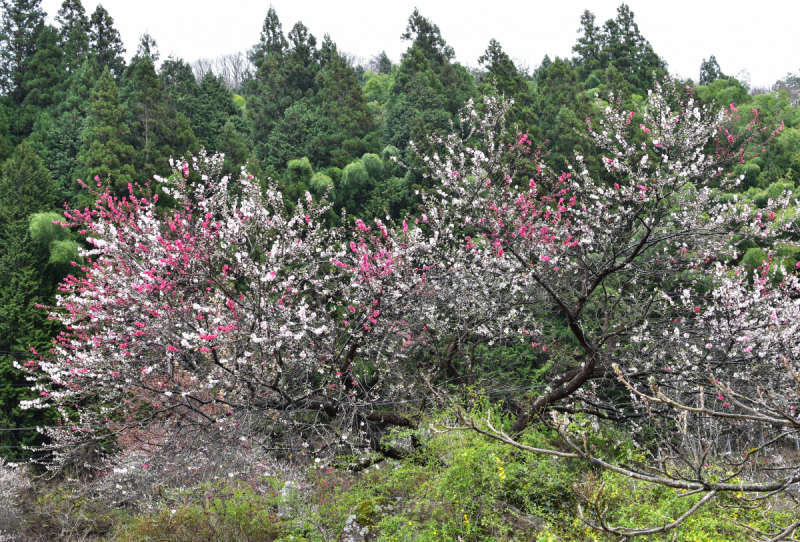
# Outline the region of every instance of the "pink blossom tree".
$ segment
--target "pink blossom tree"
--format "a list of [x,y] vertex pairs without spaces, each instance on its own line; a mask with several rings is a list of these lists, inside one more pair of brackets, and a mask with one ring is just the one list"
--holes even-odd
[[[66,280],[52,315],[66,326],[51,352],[28,364],[42,396],[28,407],[56,406],[64,426],[50,432],[65,452],[114,433],[145,448],[170,442],[237,442],[287,453],[324,454],[371,449],[394,458],[403,454],[380,440],[388,426],[416,427],[410,410],[431,390],[466,427],[531,452],[578,458],[631,477],[703,494],[699,507],[726,492],[766,495],[795,490],[800,470],[791,461],[772,472],[754,466],[757,453],[783,449],[796,432],[797,294],[796,270],[777,271],[767,262],[754,277],[738,266],[740,241],[749,239],[776,250],[791,226],[788,197],[761,211],[735,199],[727,203],[719,196],[737,185],[724,168],[762,151],[760,141],[772,135],[758,123],[756,111],[743,119],[733,103],[718,112],[699,108],[669,81],[657,86],[638,111],[623,111],[617,98],[596,102],[603,118],[597,126],[587,119],[587,133],[604,155],[602,178],[592,178],[579,155],[567,172],[553,172],[525,134],[509,134],[503,122],[510,103],[489,98],[479,113],[471,103],[462,111],[457,134],[431,137],[432,154],[420,157],[437,189],[425,195],[417,217],[330,228],[321,226],[327,204],[308,195],[290,211],[273,184],[263,188],[244,172],[236,180],[221,176],[221,156],[179,161],[165,191],[177,204],[166,214],[136,186],[121,200],[100,189],[95,210],[70,210],[65,224],[87,233],[93,245],[80,272]],[[492,419],[474,420],[451,398],[453,386],[477,384],[474,346],[514,340],[556,363],[543,390],[522,407],[508,433],[494,428]],[[641,437],[645,426],[662,435],[647,466],[605,460],[580,434],[611,421]],[[518,439],[524,429],[543,422],[562,436],[562,448],[532,449]],[[681,523],[637,530],[613,527],[599,511],[589,523],[623,537],[667,531]],[[720,481],[703,466],[712,452],[748,482]],[[581,430],[569,423],[576,414],[592,421]],[[739,438],[721,450],[723,430]],[[767,433],[775,436],[752,446],[753,435]],[[189,169],[196,170],[203,182],[188,184]]]

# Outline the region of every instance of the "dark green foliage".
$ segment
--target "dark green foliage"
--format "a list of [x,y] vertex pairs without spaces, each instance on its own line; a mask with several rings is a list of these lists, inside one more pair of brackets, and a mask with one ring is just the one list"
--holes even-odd
[[91,104],[83,136],[83,141],[80,152],[77,158],[83,169],[84,178],[87,182],[97,176],[104,181],[109,178],[116,187],[124,187],[133,180],[134,170],[132,164],[134,156],[134,148],[125,142],[130,133],[130,129],[123,121],[124,113],[119,103],[119,95],[116,85],[107,66],[93,91]]
[[427,148],[427,136],[435,132],[441,133],[448,130],[458,111],[468,99],[476,96],[473,76],[463,66],[450,62],[454,55],[452,48],[446,44],[437,25],[425,18],[416,9],[409,18],[406,30],[401,38],[413,42],[404,55],[396,74],[387,106],[384,142],[401,150],[407,162],[412,163],[413,155],[407,153],[409,142],[413,141],[423,153]]
[[273,55],[281,55],[288,46],[286,39],[283,34],[282,27],[274,7],[271,4],[263,24],[259,42],[249,52],[249,58],[258,70],[264,60]]
[[122,56],[125,51],[119,32],[114,26],[114,20],[103,6],[98,4],[90,19],[90,30],[89,34],[90,52],[95,57],[100,68],[108,67],[113,77],[120,77],[125,69],[125,62]]
[[197,90],[197,96],[196,107],[193,115],[189,116],[191,126],[200,144],[210,152],[219,150],[219,137],[226,123],[240,120],[240,110],[236,105],[232,95],[227,89],[222,79],[210,72],[204,75]]
[[26,73],[30,70],[29,65],[36,51],[36,44],[38,37],[44,26],[45,14],[41,7],[41,0],[0,0],[0,9],[2,16],[0,23],[0,89],[4,95],[8,95],[13,103],[20,104],[26,95],[23,87]]
[[623,81],[638,93],[643,94],[652,86],[654,76],[659,78],[666,74],[667,64],[656,54],[651,45],[641,34],[634,19],[634,14],[624,2],[617,10],[617,18],[608,20],[601,29],[594,25],[595,16],[587,10],[581,15],[581,34],[572,50],[577,53],[576,64],[581,67],[581,80],[585,80],[592,74],[612,67],[616,69]]
[[[53,184],[48,171],[31,145],[24,143],[17,147],[3,167],[0,177],[0,275],[3,279],[0,283],[0,399],[0,426],[37,425],[43,418],[43,412],[19,410],[19,400],[32,398],[29,390],[25,389],[25,378],[11,365],[14,360],[25,361],[25,354],[31,347],[43,352],[48,347],[55,325],[46,319],[46,313],[36,307],[51,300],[56,278],[48,267],[49,246],[32,237],[29,230],[29,216],[52,210],[54,201]],[[36,441],[37,434],[0,434],[1,445],[14,445],[21,442],[30,443]]]
[[699,85],[707,85],[717,80],[725,77],[721,70],[719,65],[714,55],[711,55],[708,61],[704,58],[700,68]]
[[55,19],[61,26],[59,30],[60,41],[63,47],[66,70],[71,73],[78,69],[86,60],[89,49],[89,39],[90,23],[80,0],[64,0]]
[[482,95],[494,95],[503,96],[514,100],[514,105],[509,113],[507,121],[511,125],[517,125],[519,132],[532,134],[537,131],[533,95],[527,83],[510,58],[503,50],[499,42],[492,39],[483,55],[477,61],[487,69],[478,88]]
[[27,135],[31,130],[36,118],[41,111],[57,105],[63,96],[65,83],[64,56],[58,37],[58,31],[53,27],[48,25],[42,29],[36,43],[36,52],[30,60],[24,78],[23,88],[25,96],[20,111],[17,129],[19,133]]
[[168,161],[172,153],[172,149],[178,149],[179,154],[197,150],[197,142],[188,119],[183,114],[179,113],[169,103],[163,82],[156,73],[155,64],[159,56],[155,40],[147,33],[141,37],[136,56],[132,59],[123,76],[125,103],[130,127],[131,139],[135,151],[135,181],[143,183],[157,175],[167,176],[170,172]]
[[13,154],[3,166],[0,182],[0,235],[4,241],[17,238],[20,232],[16,230],[31,214],[52,210],[54,202],[54,188],[50,173],[45,167],[41,159],[30,144],[23,143],[15,149]]
[[357,156],[352,153],[353,147],[348,148],[345,142],[364,138],[375,129],[375,122],[369,110],[354,70],[338,52],[334,51],[317,76],[318,91],[316,101],[323,128],[322,144],[329,154],[325,162],[342,166]]

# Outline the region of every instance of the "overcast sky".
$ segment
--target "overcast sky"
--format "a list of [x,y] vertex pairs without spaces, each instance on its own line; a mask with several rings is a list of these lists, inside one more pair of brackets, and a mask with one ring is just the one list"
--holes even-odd
[[[544,56],[570,56],[577,36],[580,15],[586,8],[595,13],[598,26],[615,15],[619,0],[524,0],[517,1],[434,0],[339,0],[272,0],[286,33],[300,19],[319,40],[328,32],[341,49],[367,58],[384,49],[395,63],[408,45],[399,38],[415,5],[423,15],[439,25],[444,38],[455,50],[458,61],[474,67],[492,37],[497,39],[510,56],[535,67]],[[628,0],[641,32],[668,63],[672,73],[696,79],[703,58],[715,54],[723,73],[735,75],[745,69],[749,71],[752,85],[770,84],[790,72],[800,70],[800,47],[796,32],[790,30],[800,17],[800,0],[719,1],[713,0]],[[147,30],[156,40],[163,58],[171,53],[188,61],[247,49],[257,42],[270,0],[103,0],[102,4],[112,16],[126,46],[128,59],[135,51],[138,37]],[[62,0],[42,0],[43,7],[52,21]],[[83,0],[88,15],[99,2]]]

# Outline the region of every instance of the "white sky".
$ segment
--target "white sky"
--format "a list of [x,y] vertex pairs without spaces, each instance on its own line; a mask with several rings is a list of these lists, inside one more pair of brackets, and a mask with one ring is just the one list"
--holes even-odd
[[[491,38],[497,39],[509,55],[535,67],[544,56],[569,56],[578,34],[580,14],[587,8],[595,13],[597,26],[615,16],[620,0],[497,0],[493,2],[472,0],[347,0],[272,0],[286,33],[300,19],[320,41],[327,31],[341,49],[367,58],[384,49],[395,63],[408,45],[399,38],[415,5],[423,15],[439,25],[444,38],[455,50],[459,62],[474,66]],[[667,2],[652,0],[628,0],[641,32],[651,43],[657,53],[666,59],[673,74],[696,79],[702,59],[715,54],[723,73],[735,75],[744,68],[750,72],[752,85],[770,84],[790,72],[800,70],[800,46],[792,26],[800,16],[800,0],[671,0]],[[130,56],[135,52],[138,37],[147,30],[156,39],[163,59],[171,53],[188,61],[247,49],[257,42],[270,0],[103,0],[103,4],[114,19]],[[43,0],[42,5],[52,21],[62,0]],[[83,0],[88,15],[93,12],[98,2]]]

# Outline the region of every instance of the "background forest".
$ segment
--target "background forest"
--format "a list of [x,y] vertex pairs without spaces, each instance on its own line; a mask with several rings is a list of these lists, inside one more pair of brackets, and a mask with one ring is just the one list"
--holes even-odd
[[[418,156],[409,143],[425,154],[428,134],[449,132],[465,102],[496,94],[514,99],[507,121],[543,149],[551,168],[562,172],[573,155],[582,154],[589,173],[603,176],[598,151],[578,133],[588,120],[600,118],[595,96],[618,97],[623,107],[634,108],[643,102],[655,79],[670,75],[668,64],[641,34],[630,9],[622,3],[615,18],[600,24],[588,10],[581,16],[573,58],[545,58],[533,69],[519,65],[492,39],[474,67],[460,64],[436,24],[415,9],[401,38],[409,44],[401,59],[391,59],[383,52],[366,61],[341,50],[327,33],[318,40],[301,22],[285,27],[272,7],[251,50],[210,59],[161,58],[156,36],[142,35],[130,62],[111,15],[101,6],[88,15],[79,0],[65,0],[51,26],[38,0],[2,0],[0,24],[0,418],[0,457],[16,460],[39,454],[25,447],[42,445],[44,436],[29,428],[55,423],[55,415],[45,410],[20,410],[19,401],[33,398],[23,375],[12,363],[28,359],[31,348],[44,352],[60,329],[39,306],[53,304],[59,282],[71,271],[85,236],[53,225],[64,208],[84,208],[94,203],[82,183],[108,182],[120,197],[128,194],[129,186],[150,184],[161,196],[158,202],[166,211],[172,202],[152,179],[172,175],[171,158],[208,153],[225,153],[224,171],[233,175],[244,167],[256,178],[277,180],[287,205],[292,205],[307,192],[334,201],[326,220],[413,216],[432,181],[416,172]],[[679,82],[700,103],[757,110],[764,125],[786,126],[764,154],[735,166],[733,173],[744,177],[740,195],[760,206],[800,183],[800,75],[790,75],[768,87],[751,88],[745,76],[726,75],[712,54],[699,68],[698,78]],[[531,374],[505,374],[509,386],[530,383]],[[753,245],[742,260],[758,265],[764,252]],[[499,354],[503,359],[517,355],[511,350]]]

